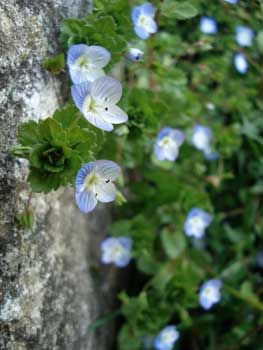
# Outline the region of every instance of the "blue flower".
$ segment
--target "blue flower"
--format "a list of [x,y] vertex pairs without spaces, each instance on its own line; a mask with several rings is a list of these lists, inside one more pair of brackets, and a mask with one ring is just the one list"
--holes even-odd
[[239,45],[243,47],[248,47],[252,45],[253,37],[254,37],[254,33],[252,29],[248,27],[244,26],[237,26],[236,29],[236,40]]
[[96,206],[98,201],[103,202],[109,202],[114,201],[116,194],[116,188],[112,182],[119,176],[121,171],[119,166],[115,163],[111,161],[107,160],[100,160],[98,161],[90,162],[81,167],[77,174],[75,184],[75,196],[76,202],[79,208],[83,213],[87,213],[93,210]]
[[215,19],[211,17],[202,16],[200,20],[200,29],[202,33],[207,34],[216,34],[218,29],[217,28],[217,23]]
[[260,251],[257,255],[256,259],[257,261],[257,265],[261,268],[263,268],[263,251]]
[[175,343],[178,339],[179,337],[179,333],[176,328],[176,326],[170,325],[171,326],[166,326],[157,336],[154,341],[154,346],[156,350],[172,350],[173,347]]
[[127,57],[132,61],[140,61],[140,60],[144,54],[144,52],[136,48],[130,48],[128,52]]
[[229,3],[231,4],[235,4],[240,0],[224,0],[224,1]]
[[204,283],[201,287],[199,293],[199,301],[201,306],[206,310],[210,309],[213,305],[219,302],[221,298],[221,292],[220,292],[222,285],[222,281],[217,279],[211,279]]
[[157,159],[162,161],[166,159],[170,161],[174,161],[177,159],[179,152],[179,147],[183,142],[185,138],[183,133],[179,130],[170,128],[171,127],[164,127],[159,133],[156,140],[154,147],[154,151]]
[[237,71],[241,74],[245,74],[247,72],[248,68],[248,63],[244,54],[242,53],[236,53],[234,57],[234,65]]
[[204,155],[207,160],[214,160],[218,158],[219,154],[211,149],[212,134],[212,130],[208,127],[207,127],[200,125],[195,125],[193,129],[192,138],[192,142],[195,147],[199,150],[203,151]]
[[119,81],[110,77],[102,77],[92,82],[86,82],[72,86],[71,91],[73,99],[76,105],[83,114],[86,119],[92,124],[98,128],[107,131],[113,130],[113,124],[119,124],[127,121],[128,117],[126,113],[119,108],[116,104],[120,100],[122,93],[122,87]]
[[197,238],[202,238],[205,233],[206,228],[209,226],[212,220],[211,216],[209,213],[198,208],[192,208],[189,212],[185,221],[184,226],[184,230],[186,235],[189,236],[193,236]]
[[154,19],[155,14],[156,10],[154,6],[151,4],[147,2],[140,6],[137,6],[132,9],[132,19],[134,26],[135,33],[142,39],[146,39],[152,34],[157,32],[157,25]]
[[121,236],[117,238],[111,237],[104,240],[101,245],[101,249],[102,255],[101,260],[104,264],[108,264],[112,263],[116,265],[118,267],[124,267],[128,265],[131,259],[132,240],[130,238],[123,236]]
[[100,77],[105,75],[105,74],[102,68],[106,66],[109,63],[111,56],[110,52],[106,49],[102,47],[98,46],[90,46],[83,44],[73,45],[69,48],[67,55],[67,62],[71,79],[74,84],[77,84],[88,81],[93,81]]

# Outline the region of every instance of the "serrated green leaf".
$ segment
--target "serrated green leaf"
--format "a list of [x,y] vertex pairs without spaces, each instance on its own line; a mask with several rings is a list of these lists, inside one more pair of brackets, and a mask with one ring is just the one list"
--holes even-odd
[[31,121],[24,123],[23,123],[19,126],[18,133],[18,140],[22,146],[32,146],[32,144],[38,143],[40,138],[39,134],[38,123],[32,120]]

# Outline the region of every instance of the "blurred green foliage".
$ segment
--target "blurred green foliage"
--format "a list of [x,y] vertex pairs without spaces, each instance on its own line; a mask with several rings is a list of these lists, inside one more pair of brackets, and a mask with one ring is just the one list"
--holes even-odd
[[[131,237],[134,243],[133,252],[135,263],[130,290],[120,294],[123,314],[126,320],[118,337],[120,350],[142,350],[141,338],[145,336],[154,336],[168,324],[177,324],[181,335],[174,349],[211,350],[231,349],[244,350],[259,350],[263,344],[262,269],[260,274],[256,256],[262,247],[263,231],[262,209],[263,181],[262,135],[263,125],[261,41],[260,20],[262,16],[257,1],[241,1],[235,6],[222,1],[210,2],[199,0],[154,2],[158,9],[159,32],[144,43],[134,35],[132,45],[145,51],[143,62],[136,63],[123,60],[126,83],[122,107],[129,114],[128,131],[115,133],[108,136],[102,154],[103,158],[114,159],[127,168],[125,184],[129,201],[115,212],[115,220],[108,231],[115,236],[124,235]],[[178,160],[174,163],[157,161],[153,153],[153,146],[159,130],[165,126],[179,128],[186,133],[186,142],[181,146]],[[203,241],[192,240],[184,235],[183,226],[187,213],[195,205],[213,214],[213,221]],[[219,160],[207,162],[201,153],[192,146],[190,140],[192,128],[197,123],[208,126],[213,130],[213,146],[220,154]],[[221,302],[209,311],[202,311],[198,301],[198,291],[201,283],[210,278],[221,278],[224,284]],[[237,25],[249,25],[257,34],[251,48],[239,48],[235,40],[235,29]],[[213,36],[202,34],[199,29],[199,20],[201,15],[212,16],[218,21],[218,33]],[[240,51],[244,52],[249,63],[249,69],[246,75],[239,74],[232,63],[234,54]],[[131,5],[139,4],[134,1]]]

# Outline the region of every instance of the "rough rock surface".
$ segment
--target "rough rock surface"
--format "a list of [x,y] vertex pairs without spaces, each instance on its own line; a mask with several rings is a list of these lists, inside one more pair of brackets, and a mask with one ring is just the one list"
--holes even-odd
[[38,119],[49,116],[62,102],[65,91],[65,76],[53,77],[42,69],[42,58],[58,51],[58,27],[63,17],[84,15],[89,9],[89,0],[0,0],[0,260],[0,350],[11,350],[95,350],[110,350],[112,338],[112,329],[106,327],[98,333],[89,332],[88,328],[92,321],[109,310],[115,287],[109,287],[116,275],[113,270],[106,279],[95,274],[98,263],[98,250],[99,242],[105,234],[105,227],[109,219],[107,212],[102,206],[93,214],[87,216],[80,214],[74,203],[72,190],[68,189],[45,195],[32,195],[31,204],[35,211],[35,221],[33,230],[27,232],[18,228],[15,219],[17,213],[25,207],[30,196],[29,188],[25,181],[27,170],[26,163],[13,159],[9,154],[10,146],[16,142],[16,133],[19,123],[30,118]]

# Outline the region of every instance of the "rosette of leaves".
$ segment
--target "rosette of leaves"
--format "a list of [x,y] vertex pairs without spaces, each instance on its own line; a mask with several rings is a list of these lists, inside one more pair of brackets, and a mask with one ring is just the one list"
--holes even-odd
[[13,154],[19,157],[28,159],[29,163],[30,173],[28,179],[34,192],[47,192],[58,189],[60,186],[64,186],[68,184],[73,184],[77,172],[83,163],[93,160],[102,143],[103,137],[103,132],[95,128],[88,123],[73,105],[69,104],[61,110],[57,110],[52,117],[37,122],[32,120],[21,125],[18,131],[19,146],[14,147]]

